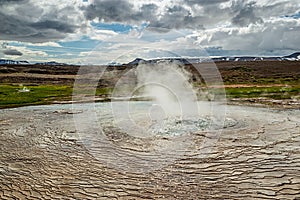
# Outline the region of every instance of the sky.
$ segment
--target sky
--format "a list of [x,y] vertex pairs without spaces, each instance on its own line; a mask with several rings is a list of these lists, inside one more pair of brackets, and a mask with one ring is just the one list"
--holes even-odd
[[123,63],[128,62],[138,57],[146,59],[166,57],[203,57],[255,55],[262,56],[272,56],[287,55],[300,50],[300,0],[137,0],[67,0],[63,1],[51,0],[44,1],[34,0],[0,0],[0,59],[25,60],[32,62],[44,62],[53,61],[72,64],[94,64]]

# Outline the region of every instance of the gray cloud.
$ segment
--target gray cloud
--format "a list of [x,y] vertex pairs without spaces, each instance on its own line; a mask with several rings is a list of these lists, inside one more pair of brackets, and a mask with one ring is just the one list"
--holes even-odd
[[254,12],[255,8],[256,10],[255,2],[251,2],[240,8],[237,15],[232,18],[232,23],[239,26],[246,26],[252,23],[252,24],[259,23],[263,23],[263,22],[262,18],[256,16]]
[[[176,3],[168,3],[163,5],[163,10],[158,4],[146,3],[139,7],[135,7],[133,1],[123,0],[95,0],[92,4],[82,8],[87,19],[92,20],[97,19],[108,23],[115,22],[138,25],[144,22],[147,22],[151,28],[158,28],[155,30],[166,29],[191,29],[195,30],[202,29],[223,22],[230,22],[236,26],[246,26],[253,23],[263,23],[263,18],[257,15],[256,10],[270,9],[266,7],[260,7],[253,3],[239,0],[235,1],[229,0],[188,0]],[[227,3],[231,6],[220,7],[221,3]]]
[[73,33],[78,27],[71,24],[68,24],[64,22],[58,21],[48,20],[44,20],[46,21],[41,21],[34,23],[30,24],[30,26],[34,28],[39,30],[43,30],[52,29],[62,33]]
[[2,42],[1,44],[1,48],[6,49],[8,45],[8,43],[6,42]]
[[8,50],[5,50],[2,52],[6,55],[21,56],[23,55],[23,53],[17,50],[13,49],[6,49]]
[[165,12],[161,13],[158,12],[159,8],[156,4],[146,4],[142,5],[139,9],[134,9],[134,5],[127,1],[123,0],[119,1],[115,0],[95,0],[94,3],[84,8],[83,8],[85,15],[88,20],[92,20],[97,19],[100,21],[109,22],[115,22],[133,24],[140,24],[145,22],[149,23],[149,27],[153,27],[163,29],[178,29],[183,28],[196,29],[203,28],[203,21],[204,17],[200,16],[193,16],[191,12],[179,4],[166,7]]
[[14,3],[19,3],[17,4],[21,3],[25,3],[29,1],[30,0],[0,0],[0,5],[2,5]]
[[54,22],[51,27],[47,29],[42,29],[39,27],[40,23],[32,23],[16,16],[11,16],[0,13],[0,19],[1,23],[0,30],[1,33],[0,38],[2,40],[13,40],[27,42],[42,42],[53,41],[55,40],[64,38],[66,36],[62,33],[67,33],[65,32],[61,32],[58,28],[61,22],[57,22],[58,24],[56,27]]
[[[1,22],[0,31],[0,40],[13,40],[25,42],[39,43],[41,42],[56,41],[65,38],[69,33],[73,33],[82,26],[83,22],[78,20],[78,13],[74,7],[67,6],[63,8],[58,9],[55,7],[43,7],[38,4],[34,4],[26,0],[9,0],[11,1],[6,0],[5,3],[0,4],[1,11],[0,12],[0,24]],[[17,12],[3,12],[7,6],[13,7]],[[22,6],[19,2],[23,2]]]
[[143,4],[139,10],[134,10],[134,5],[124,0],[95,0],[94,3],[82,8],[84,11],[85,15],[88,20],[99,19],[99,21],[112,22],[119,22],[132,23],[134,24],[142,22],[150,21],[157,18],[156,14],[158,7],[154,4]]
[[214,4],[218,4],[230,1],[231,0],[185,0],[184,2],[188,4],[193,6],[194,5],[196,4],[201,5],[207,5]]
[[[295,40],[299,38],[297,31],[291,30],[300,25],[295,21],[290,21],[280,16],[289,16],[293,13],[299,12],[300,5],[298,0],[275,0],[271,1],[247,0],[196,0],[158,1],[108,0],[95,0],[90,3],[85,3],[80,6],[64,2],[57,2],[58,6],[55,5],[55,0],[48,1],[20,0],[0,0],[0,40],[10,40],[37,43],[41,42],[56,41],[64,38],[70,34],[79,32],[85,29],[86,24],[92,20],[109,23],[115,22],[133,25],[140,25],[147,22],[149,30],[165,33],[173,29],[188,29],[199,34],[199,44],[203,45],[207,47],[212,46],[222,47],[224,49],[211,49],[212,52],[223,52],[228,50],[232,51],[236,49],[246,50],[258,48],[265,50],[274,48],[278,49],[299,48],[299,43]],[[271,40],[282,41],[275,43],[268,39],[268,38],[274,38]],[[157,33],[151,32],[151,37]],[[8,10],[12,12],[3,12]]]
[[134,1],[124,0],[94,0],[92,4],[82,8],[87,19],[92,20],[97,19],[106,23],[115,22],[138,25],[144,22],[148,23],[150,27],[154,27],[158,29],[191,29],[196,30],[210,27],[217,24],[230,22],[234,26],[244,27],[251,24],[262,23],[267,19],[273,16],[278,17],[278,13],[295,12],[300,8],[295,3],[276,0],[272,3],[267,3],[257,4],[258,1],[244,0],[184,0],[175,2],[167,1],[163,3],[144,3],[142,6],[138,7],[134,5]]
[[151,20],[149,26],[152,27],[157,27],[169,29],[178,29],[182,28],[195,29],[203,29],[203,25],[201,21],[202,21],[203,18],[198,16],[196,17],[192,16],[191,12],[183,7],[178,5],[171,7],[168,8],[166,13],[158,20]]

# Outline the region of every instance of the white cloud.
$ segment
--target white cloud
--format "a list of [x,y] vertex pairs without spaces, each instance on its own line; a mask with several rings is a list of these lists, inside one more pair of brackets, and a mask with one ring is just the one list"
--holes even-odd
[[46,42],[42,43],[22,43],[26,46],[32,46],[47,47],[62,47],[61,45],[56,42]]
[[26,47],[19,47],[15,46],[14,48],[23,53],[24,57],[26,56],[27,57],[45,57],[49,55],[47,53],[43,51],[31,50]]
[[91,39],[102,41],[106,40],[111,37],[118,35],[119,34],[111,30],[94,30],[89,33],[91,34],[88,34]]
[[193,36],[197,37],[197,43],[205,47],[209,47],[213,46],[222,47],[226,50],[245,50],[253,53],[255,52],[258,54],[263,51],[282,50],[286,50],[286,49],[294,51],[299,50],[300,42],[300,38],[299,34],[300,28],[300,21],[296,19],[284,18],[272,18],[274,19],[267,20],[262,24],[253,24],[247,27],[239,28],[241,27],[230,27],[216,28],[208,30],[203,31],[199,31]]
[[[57,42],[80,41],[83,37],[101,41],[98,47],[94,51],[95,61],[109,61],[114,60],[130,50],[136,51],[137,48],[144,48],[143,53],[153,54],[158,49],[164,49],[182,55],[193,55],[198,51],[203,51],[202,48],[225,52],[223,53],[238,52],[257,54],[268,52],[282,52],[299,50],[300,42],[299,30],[300,24],[299,20],[283,16],[290,16],[300,11],[300,0],[174,0],[170,1],[152,0],[142,0],[138,1],[130,0],[96,0],[87,2],[79,1],[64,1],[50,0],[46,1],[30,0],[19,0],[0,4],[1,9],[0,14],[0,39],[11,41],[21,41],[27,47],[15,49],[23,53],[22,57],[47,57],[47,52],[30,50],[33,46],[65,48],[60,46]],[[148,23],[150,28],[142,33],[138,30],[132,30],[127,35],[108,30],[98,30],[90,25],[90,21],[100,21],[106,23],[115,22],[139,27],[144,23]],[[87,56],[87,52],[81,52],[81,58]],[[83,51],[87,50],[82,46]]]
[[100,44],[90,52],[81,52],[80,54],[83,63],[94,64],[102,64],[109,63],[113,61],[120,63],[126,63],[131,61],[138,57],[146,59],[161,57],[194,56],[205,55],[205,50],[199,46],[195,44],[195,39],[185,34],[181,33],[177,31],[172,31],[165,33],[160,33],[156,32],[154,37],[149,38],[152,32],[146,29],[142,35],[131,34],[125,35],[118,35],[109,38]]

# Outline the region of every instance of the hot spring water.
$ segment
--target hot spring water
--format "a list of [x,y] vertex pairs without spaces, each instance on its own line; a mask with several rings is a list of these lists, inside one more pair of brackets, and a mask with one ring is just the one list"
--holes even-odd
[[[146,137],[156,135],[181,135],[187,133],[212,129],[219,129],[229,125],[224,123],[225,106],[219,106],[217,110],[214,108],[214,104],[208,101],[200,103],[197,99],[197,90],[192,86],[191,79],[191,74],[184,70],[182,66],[175,62],[161,62],[153,64],[140,63],[137,68],[131,70],[122,76],[116,85],[112,97],[118,100],[111,103],[111,108],[113,120],[108,120],[104,125],[114,126],[119,128],[128,134],[138,137]],[[151,100],[146,102],[140,101],[119,101],[121,97],[129,98],[134,96],[146,97]],[[129,90],[124,89],[128,85]],[[131,78],[136,76],[136,80]],[[227,119],[226,123],[230,123]]]

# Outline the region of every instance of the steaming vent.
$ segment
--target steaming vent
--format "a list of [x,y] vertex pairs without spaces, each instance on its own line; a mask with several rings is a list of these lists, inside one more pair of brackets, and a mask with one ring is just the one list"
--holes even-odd
[[[136,68],[130,70],[121,77],[116,85],[112,95],[115,102],[112,102],[112,108],[114,116],[115,126],[119,128],[124,132],[137,137],[145,137],[151,135],[180,135],[188,133],[206,130],[213,128],[214,129],[223,128],[224,122],[212,113],[212,105],[209,103],[203,103],[199,106],[198,95],[198,90],[194,88],[192,81],[194,76],[186,70],[181,62],[165,60],[161,60],[155,63],[139,62]],[[118,101],[123,98],[127,100],[122,103]]]

